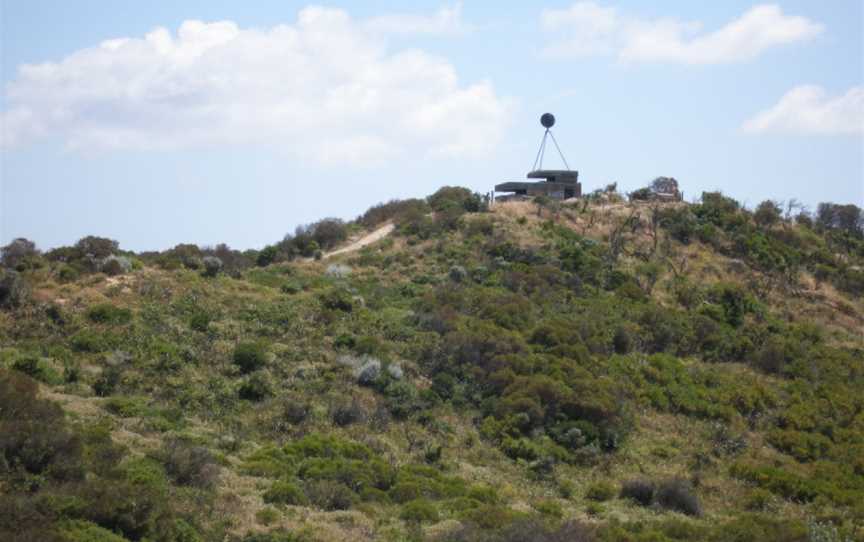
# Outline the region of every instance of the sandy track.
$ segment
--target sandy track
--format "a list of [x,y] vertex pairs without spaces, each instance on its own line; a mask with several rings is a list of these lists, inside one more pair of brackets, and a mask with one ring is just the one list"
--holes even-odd
[[359,250],[364,247],[374,243],[388,236],[395,228],[394,224],[388,223],[369,233],[355,240],[346,246],[341,248],[324,254],[322,259],[325,259],[342,254]]

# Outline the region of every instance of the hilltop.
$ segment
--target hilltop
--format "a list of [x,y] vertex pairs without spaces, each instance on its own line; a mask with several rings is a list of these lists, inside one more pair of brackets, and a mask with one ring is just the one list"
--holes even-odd
[[813,215],[766,201],[751,212],[721,193],[703,193],[700,203],[627,201],[613,190],[566,202],[543,199],[492,204],[463,188],[446,187],[425,199],[394,201],[375,206],[351,223],[326,218],[258,251],[183,245],[161,252],[130,254],[109,239],[93,237],[43,253],[24,239],[3,248],[0,301],[0,539],[37,541],[220,540],[251,542],[354,540],[480,541],[861,540],[864,536],[864,217],[855,205],[822,204]]

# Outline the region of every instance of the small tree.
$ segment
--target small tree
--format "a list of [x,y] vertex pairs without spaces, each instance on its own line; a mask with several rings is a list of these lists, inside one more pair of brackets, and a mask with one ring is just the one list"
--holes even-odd
[[278,254],[278,248],[274,245],[268,245],[263,249],[259,252],[256,258],[256,265],[260,267],[265,267],[269,265],[274,262]]
[[214,256],[205,256],[202,260],[204,267],[203,276],[208,277],[215,277],[223,267],[222,259]]
[[177,259],[185,267],[189,269],[198,269],[201,264],[201,250],[196,244],[179,244],[165,254]]
[[111,276],[121,275],[130,272],[132,269],[132,262],[128,257],[122,256],[111,255],[102,260],[100,264],[100,270],[105,273]]
[[33,260],[39,256],[39,252],[36,247],[35,243],[25,238],[16,238],[11,242],[0,250],[0,261],[4,267],[21,271],[25,270]]
[[760,226],[765,227],[769,227],[779,222],[782,216],[782,209],[779,203],[771,200],[765,200],[758,205],[753,216],[755,222]]
[[327,218],[310,225],[313,239],[317,243],[319,248],[326,250],[331,248],[347,238],[347,228],[343,221],[337,218]]
[[91,258],[95,260],[101,260],[116,253],[119,248],[119,243],[111,239],[93,236],[88,236],[79,240],[75,246],[82,258]]
[[16,271],[0,269],[0,308],[15,308],[21,305],[27,299],[29,292],[27,285]]
[[816,222],[818,226],[824,229],[835,229],[843,231],[856,236],[860,236],[864,235],[864,211],[860,208],[852,204],[842,205],[830,203],[820,203],[817,209],[816,218]]
[[264,344],[259,342],[241,342],[235,348],[233,356],[233,360],[243,373],[250,373],[264,366],[266,362],[266,348]]

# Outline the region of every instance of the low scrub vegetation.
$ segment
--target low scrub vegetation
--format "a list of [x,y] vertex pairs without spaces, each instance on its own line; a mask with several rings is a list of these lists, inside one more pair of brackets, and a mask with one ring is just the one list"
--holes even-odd
[[[162,252],[133,254],[111,239],[92,237],[44,252],[27,239],[15,239],[0,254],[0,540],[280,541],[359,540],[489,541],[854,540],[864,535],[864,374],[860,369],[864,247],[860,208],[826,203],[807,215],[794,205],[766,200],[751,211],[722,193],[704,193],[698,203],[665,202],[656,197],[623,204],[614,187],[577,202],[488,203],[463,187],[445,187],[426,198],[384,202],[352,221],[329,218],[308,225],[257,251],[183,244]],[[358,251],[327,257],[332,249],[387,222],[396,226],[390,237]]]

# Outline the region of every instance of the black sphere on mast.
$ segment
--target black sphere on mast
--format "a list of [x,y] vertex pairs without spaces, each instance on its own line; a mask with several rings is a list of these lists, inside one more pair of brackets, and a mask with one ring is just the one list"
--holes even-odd
[[545,113],[541,116],[540,121],[543,126],[548,129],[555,125],[555,116],[550,113]]

